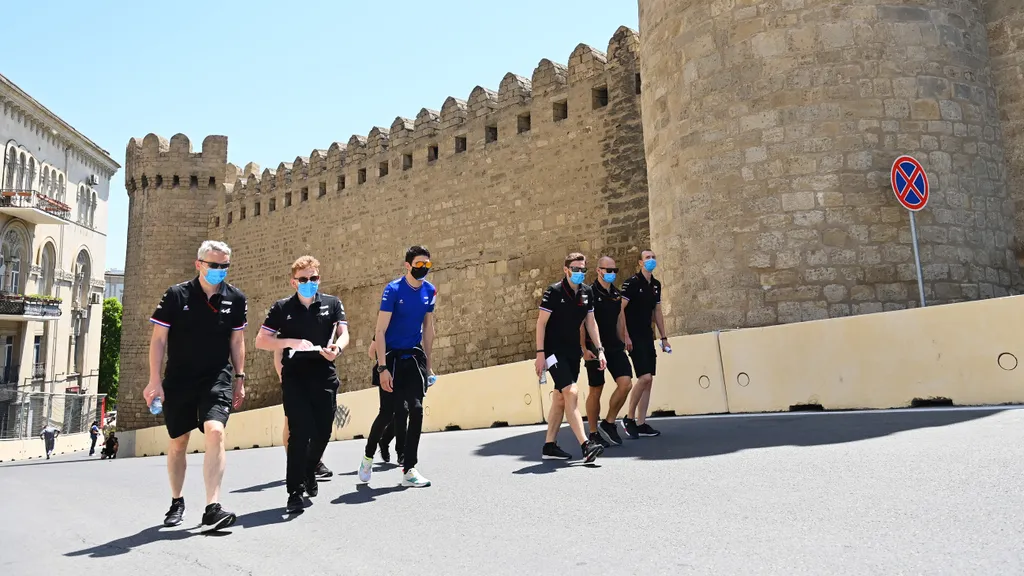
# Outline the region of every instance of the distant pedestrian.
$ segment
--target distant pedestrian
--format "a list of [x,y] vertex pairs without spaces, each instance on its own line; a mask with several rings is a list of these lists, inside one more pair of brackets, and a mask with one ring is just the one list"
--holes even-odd
[[44,441],[46,455],[46,459],[50,459],[51,455],[55,448],[55,440],[60,434],[60,430],[55,427],[51,424],[49,424],[41,430],[40,436]]
[[100,434],[100,429],[97,421],[94,420],[91,425],[90,428],[91,445],[89,454],[90,456],[94,455],[95,451],[96,444]]

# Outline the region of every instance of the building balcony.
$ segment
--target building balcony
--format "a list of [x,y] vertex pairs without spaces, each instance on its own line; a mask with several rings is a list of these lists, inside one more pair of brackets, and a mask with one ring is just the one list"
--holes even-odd
[[62,313],[60,306],[61,299],[42,297],[28,296],[6,293],[0,293],[0,320],[15,321],[50,321],[58,319]]
[[6,189],[0,189],[0,214],[6,214],[36,225],[45,224],[56,224],[61,225],[70,223],[71,207],[55,199],[32,190]]

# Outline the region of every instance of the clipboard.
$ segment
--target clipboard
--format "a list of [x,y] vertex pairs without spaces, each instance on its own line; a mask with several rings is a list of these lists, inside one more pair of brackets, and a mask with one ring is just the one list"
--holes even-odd
[[[317,345],[308,350],[298,351],[291,349],[289,351],[289,358],[292,358],[298,352],[305,353],[320,352],[326,348]],[[341,323],[335,322],[332,327],[332,334],[326,347],[329,348],[335,344],[338,335],[337,330],[337,326]]]

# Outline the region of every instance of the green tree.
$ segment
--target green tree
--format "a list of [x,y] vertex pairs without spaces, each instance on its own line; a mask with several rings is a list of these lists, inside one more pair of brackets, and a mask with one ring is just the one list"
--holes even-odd
[[106,298],[103,303],[103,309],[101,331],[101,346],[98,389],[100,393],[108,394],[108,404],[116,406],[119,380],[119,358],[122,328],[122,316],[123,310],[121,302],[116,298]]

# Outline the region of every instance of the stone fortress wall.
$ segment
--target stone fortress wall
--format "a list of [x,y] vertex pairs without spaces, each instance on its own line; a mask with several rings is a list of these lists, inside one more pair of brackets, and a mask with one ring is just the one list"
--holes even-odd
[[[442,107],[318,150],[272,169],[227,164],[226,137],[208,136],[201,153],[192,153],[184,135],[167,142],[153,135],[128,143],[126,177],[131,201],[122,358],[121,426],[129,429],[155,424],[139,394],[147,379],[148,317],[165,287],[191,277],[195,249],[204,236],[228,241],[236,251],[229,279],[250,294],[250,344],[269,304],[288,293],[287,264],[308,251],[322,260],[323,289],[344,298],[354,341],[340,365],[344,391],[368,387],[370,370],[366,352],[383,284],[400,274],[404,248],[416,242],[429,246],[437,266],[428,278],[439,286],[437,367],[440,374],[532,358],[537,301],[544,286],[559,277],[564,254],[581,249],[593,265],[600,253],[615,256],[625,278],[634,268],[639,249],[652,245],[659,256],[667,325],[671,335],[872,313],[918,305],[908,216],[889,191],[888,170],[898,154],[913,153],[930,172],[932,200],[917,218],[928,305],[1014,294],[1021,289],[1018,259],[1024,193],[1024,6],[1016,0],[933,0],[929,3],[803,0],[639,0],[642,37],[623,27],[615,33],[605,54],[581,44],[563,66],[543,59],[530,80],[508,73],[496,92],[479,87],[464,101],[450,97]],[[281,401],[269,356],[248,347],[249,409]]]

